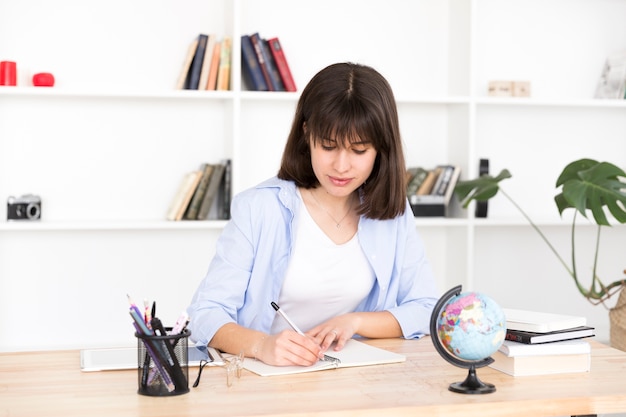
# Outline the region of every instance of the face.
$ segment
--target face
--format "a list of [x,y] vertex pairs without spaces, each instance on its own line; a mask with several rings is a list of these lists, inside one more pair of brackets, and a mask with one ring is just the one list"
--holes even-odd
[[340,198],[348,196],[365,182],[372,172],[377,152],[371,143],[357,142],[343,144],[341,139],[329,138],[320,140],[315,143],[311,141],[310,146],[312,167],[316,176],[322,187],[329,195]]

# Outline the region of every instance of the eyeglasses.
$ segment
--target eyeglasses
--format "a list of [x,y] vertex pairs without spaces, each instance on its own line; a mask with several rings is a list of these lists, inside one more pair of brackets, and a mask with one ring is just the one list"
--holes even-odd
[[[223,367],[226,369],[226,386],[231,387],[235,381],[241,377],[241,371],[243,367],[244,356],[243,351],[238,354],[229,358],[225,358]],[[200,361],[198,375],[193,385],[194,388],[199,385],[203,369],[208,364],[213,362],[213,360],[204,360],[204,359]]]

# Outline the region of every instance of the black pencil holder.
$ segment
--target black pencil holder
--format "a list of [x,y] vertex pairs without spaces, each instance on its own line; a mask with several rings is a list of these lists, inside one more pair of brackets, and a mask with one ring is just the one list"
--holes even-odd
[[[191,332],[185,329],[181,334],[157,336],[151,336],[135,333],[138,343],[138,394],[150,396],[171,396],[189,393],[188,376],[188,338]],[[172,330],[168,327],[167,331]]]

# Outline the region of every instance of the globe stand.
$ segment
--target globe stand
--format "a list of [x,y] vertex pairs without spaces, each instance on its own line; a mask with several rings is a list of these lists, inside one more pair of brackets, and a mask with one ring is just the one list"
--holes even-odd
[[430,322],[430,328],[431,338],[435,348],[440,355],[447,361],[455,366],[469,369],[467,377],[464,381],[450,384],[449,390],[453,392],[465,394],[483,394],[492,393],[496,391],[495,385],[482,382],[478,377],[475,369],[486,366],[494,362],[494,359],[490,357],[474,361],[464,361],[452,355],[443,345],[439,337],[437,330],[437,319],[447,302],[461,293],[462,287],[459,285],[446,292],[438,301],[434,307]]
[[457,382],[450,384],[449,389],[450,391],[459,393],[468,394],[483,394],[495,392],[497,390],[493,384],[483,382],[477,377],[476,372],[475,366],[471,365],[469,369],[467,378],[462,382]]

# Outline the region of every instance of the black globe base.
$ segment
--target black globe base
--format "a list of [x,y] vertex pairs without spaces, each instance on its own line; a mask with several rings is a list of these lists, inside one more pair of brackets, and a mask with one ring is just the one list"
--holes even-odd
[[462,382],[458,382],[450,384],[449,390],[453,392],[465,394],[485,394],[492,393],[496,391],[495,385],[489,383],[485,383],[480,380],[477,376],[475,367],[472,366],[469,370],[467,378]]

